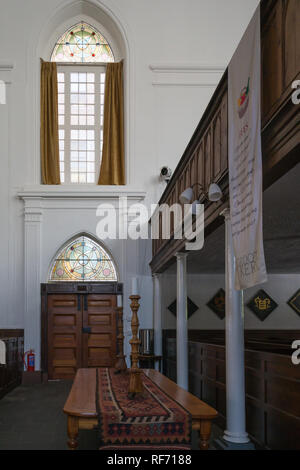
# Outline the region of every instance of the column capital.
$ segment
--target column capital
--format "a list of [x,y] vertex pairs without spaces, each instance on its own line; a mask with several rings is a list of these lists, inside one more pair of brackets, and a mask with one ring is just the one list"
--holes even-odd
[[176,253],[175,254],[175,255],[177,259],[177,260],[184,259],[188,257],[188,253],[184,252],[178,252]]
[[221,213],[220,211],[220,215],[224,217],[225,220],[229,220],[230,218],[230,208],[225,208]]
[[23,197],[24,203],[24,216],[25,224],[33,222],[37,223],[41,223],[43,214],[42,199],[43,198],[30,198],[32,197],[27,198]]
[[160,279],[162,277],[162,273],[152,273],[152,277],[155,279]]

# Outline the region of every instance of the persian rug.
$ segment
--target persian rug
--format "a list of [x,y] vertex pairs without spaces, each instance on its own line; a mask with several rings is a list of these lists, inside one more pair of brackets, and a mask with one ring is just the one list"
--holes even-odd
[[142,378],[144,387],[144,393],[131,399],[128,396],[130,373],[115,374],[115,369],[99,368],[96,372],[96,405],[100,434],[100,450],[119,448],[142,449],[162,449],[170,448],[176,450],[191,450],[191,440],[192,422],[190,414],[180,405],[172,399],[149,378],[143,374]]

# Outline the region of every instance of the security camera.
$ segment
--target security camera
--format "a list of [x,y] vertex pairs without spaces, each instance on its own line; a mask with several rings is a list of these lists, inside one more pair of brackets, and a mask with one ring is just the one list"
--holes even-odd
[[160,178],[166,182],[170,182],[169,181],[172,175],[172,171],[169,167],[165,166],[163,166],[160,171]]

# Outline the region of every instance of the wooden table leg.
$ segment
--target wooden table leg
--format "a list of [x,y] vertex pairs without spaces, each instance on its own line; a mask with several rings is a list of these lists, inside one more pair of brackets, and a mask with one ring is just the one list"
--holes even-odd
[[68,439],[67,443],[70,450],[74,450],[77,448],[78,444],[78,417],[68,415],[68,421],[67,425]]
[[211,432],[211,420],[200,420],[200,424],[199,435],[200,439],[199,440],[199,446],[200,450],[208,450],[209,448],[209,443]]

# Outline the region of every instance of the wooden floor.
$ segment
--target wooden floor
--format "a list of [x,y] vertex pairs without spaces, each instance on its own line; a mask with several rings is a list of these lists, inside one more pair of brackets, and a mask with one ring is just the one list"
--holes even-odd
[[[4,397],[0,402],[0,450],[67,450],[67,419],[62,410],[70,390],[71,386],[71,381],[57,381],[39,385],[20,386]],[[98,439],[97,432],[93,430],[85,431],[80,431],[79,440],[80,450],[94,450],[98,449]],[[213,426],[211,442],[222,433],[217,426]],[[193,438],[193,448],[197,449],[198,442],[196,434]]]

